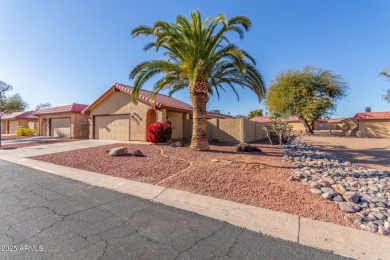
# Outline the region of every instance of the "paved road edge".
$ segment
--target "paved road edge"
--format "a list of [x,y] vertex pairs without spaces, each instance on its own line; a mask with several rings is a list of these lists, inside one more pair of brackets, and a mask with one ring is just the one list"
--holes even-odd
[[274,237],[333,252],[340,255],[360,259],[390,259],[390,254],[388,248],[390,238],[367,232],[330,223],[313,220],[282,212],[275,211],[206,196],[159,186],[124,179],[92,172],[77,169],[10,155],[0,154],[0,159],[53,174],[72,179],[96,186],[106,188],[177,208],[193,212],[216,219],[228,222],[233,225]]

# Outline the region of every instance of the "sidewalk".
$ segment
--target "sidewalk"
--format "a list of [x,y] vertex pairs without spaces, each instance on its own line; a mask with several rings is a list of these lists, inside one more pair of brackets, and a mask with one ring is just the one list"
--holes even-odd
[[0,151],[0,159],[76,180],[92,185],[109,189],[136,196],[145,199],[193,212],[216,219],[218,219],[243,228],[304,245],[328,250],[340,255],[360,259],[390,259],[390,238],[378,235],[364,231],[300,217],[282,212],[274,211],[215,198],[209,197],[188,192],[124,179],[67,167],[29,159],[25,157],[97,146],[116,142],[106,141],[87,140],[72,143],[81,143],[67,146],[63,143],[43,146],[38,151],[25,148],[17,149],[17,153]]

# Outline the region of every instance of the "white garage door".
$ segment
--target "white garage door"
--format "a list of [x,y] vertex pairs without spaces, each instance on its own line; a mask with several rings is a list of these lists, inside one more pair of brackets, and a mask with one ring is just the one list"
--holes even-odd
[[9,121],[9,129],[8,133],[11,134],[16,134],[17,128],[18,130],[19,122],[20,121]]
[[129,141],[129,115],[112,115],[110,116],[95,116],[95,138],[105,140],[112,140]]
[[70,138],[71,134],[71,119],[70,117],[68,118],[55,118],[51,119],[51,136],[56,137]]

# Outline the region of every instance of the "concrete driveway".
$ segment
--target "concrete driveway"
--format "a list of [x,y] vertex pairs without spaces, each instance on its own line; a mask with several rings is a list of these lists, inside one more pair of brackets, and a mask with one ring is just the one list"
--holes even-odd
[[345,259],[332,253],[269,237],[219,221],[124,194],[92,186],[76,181],[49,174],[0,160],[0,259],[213,259]]

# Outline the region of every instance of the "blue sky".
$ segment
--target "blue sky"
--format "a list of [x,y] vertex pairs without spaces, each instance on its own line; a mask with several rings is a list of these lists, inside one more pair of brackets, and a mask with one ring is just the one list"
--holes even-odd
[[[257,66],[268,86],[277,72],[292,68],[301,68],[307,65],[322,67],[342,76],[350,85],[350,96],[338,104],[337,112],[333,117],[344,117],[351,116],[369,106],[375,111],[390,110],[390,105],[381,99],[385,89],[390,88],[390,81],[378,76],[379,72],[390,65],[390,1],[340,0],[315,1],[309,0],[230,1],[226,0],[201,1],[157,0],[144,1],[58,0],[37,0],[33,1],[21,0],[0,0],[0,79],[15,87],[12,93],[20,93],[30,104],[30,108],[34,108],[38,103],[50,102],[53,106],[75,102],[89,104],[113,83],[133,84],[128,78],[129,73],[134,66],[142,61],[161,57],[153,51],[143,52],[142,48],[149,39],[145,38],[131,38],[130,31],[140,24],[151,25],[158,19],[173,22],[178,14],[189,15],[192,10],[201,10],[204,17],[224,13],[229,17],[237,15],[247,15],[252,21],[253,27],[242,42],[233,34],[231,39],[257,59]],[[212,98],[207,105],[207,110],[218,109],[225,113],[246,115],[251,110],[264,107],[257,100],[254,94],[247,90],[240,90],[240,99],[239,103],[233,93],[227,90],[220,99]],[[182,91],[173,96],[189,103],[188,92]],[[152,81],[144,87],[151,90]]]

